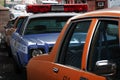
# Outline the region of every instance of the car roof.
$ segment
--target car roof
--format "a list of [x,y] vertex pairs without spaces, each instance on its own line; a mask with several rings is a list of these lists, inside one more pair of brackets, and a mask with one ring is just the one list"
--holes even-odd
[[72,13],[66,13],[60,12],[58,13],[42,13],[30,15],[29,18],[44,17],[54,17],[57,16],[55,17],[60,16],[62,17],[63,16],[72,16],[77,15],[82,13],[78,13],[72,12],[74,13],[70,12]]
[[109,8],[97,10],[95,11],[87,12],[83,14],[72,17],[71,19],[77,19],[81,18],[94,17],[120,17],[120,7],[112,7],[114,8]]

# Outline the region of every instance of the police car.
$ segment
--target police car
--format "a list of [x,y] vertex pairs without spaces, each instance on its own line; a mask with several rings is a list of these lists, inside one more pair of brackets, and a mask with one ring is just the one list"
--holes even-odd
[[[75,13],[77,12],[83,12],[87,11],[87,5],[82,6],[78,4],[79,5],[57,5],[59,6],[53,5],[45,4],[43,5],[29,5],[27,6],[27,10],[28,12],[32,12],[37,13],[27,17],[26,19],[21,26],[22,27],[17,28],[16,32],[13,33],[11,38],[10,41],[10,45],[12,53],[14,60],[17,64],[19,66],[17,66],[18,68],[25,67],[28,62],[30,59],[30,58],[41,55],[42,54],[49,53],[56,42],[58,36],[61,31],[61,30],[66,22],[69,18],[81,13]],[[71,8],[73,8],[73,11],[77,11],[75,12],[70,12]],[[53,11],[57,11],[58,12],[53,12]],[[38,12],[42,12],[43,13],[38,13]],[[77,9],[74,9],[75,8]],[[82,9],[83,8],[85,9]],[[66,12],[63,12],[64,11]]]

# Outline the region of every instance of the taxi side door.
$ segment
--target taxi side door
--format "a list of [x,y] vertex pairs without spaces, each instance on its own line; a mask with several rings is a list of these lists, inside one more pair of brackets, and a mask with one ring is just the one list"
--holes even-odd
[[105,77],[100,76],[82,69],[82,66],[86,65],[86,63],[82,63],[85,61],[82,62],[83,58],[84,57],[87,59],[88,58],[84,56],[82,55],[85,54],[86,54],[84,50],[85,50],[84,48],[85,44],[89,44],[87,43],[86,42],[86,38],[88,34],[89,28],[93,22],[97,22],[97,20],[95,21],[94,19],[93,21],[90,19],[86,19],[82,20],[74,21],[70,22],[72,23],[68,28],[68,32],[67,30],[65,37],[64,35],[64,40],[62,42],[58,57],[56,63],[56,65],[55,63],[53,67],[53,71],[57,76],[57,80],[106,80]]
[[[59,47],[59,50],[57,56],[55,60],[57,60],[55,62],[48,60],[50,57],[55,58],[52,56],[48,56],[54,54],[52,53],[51,53],[45,56],[41,56],[33,58],[29,63],[27,68],[28,76],[28,80],[118,80],[120,79],[119,74],[120,76],[120,60],[119,62],[120,52],[119,28],[119,17],[118,20],[115,16],[115,18],[101,17],[102,18],[85,19],[72,21],[68,28],[67,29]],[[37,69],[36,66],[39,66]]]
[[106,77],[107,80],[118,80],[120,79],[119,75],[120,75],[120,47],[119,32],[120,24],[119,17],[100,17],[102,18],[98,18],[98,21],[93,34],[90,44],[88,54],[86,70],[89,72],[93,73],[94,74]]

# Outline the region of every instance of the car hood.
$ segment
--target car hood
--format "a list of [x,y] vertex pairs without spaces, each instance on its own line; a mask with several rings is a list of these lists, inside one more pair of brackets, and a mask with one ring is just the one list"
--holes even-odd
[[35,44],[39,45],[44,44],[55,44],[56,41],[58,37],[59,33],[49,33],[47,34],[38,34],[26,35],[22,38],[24,38],[26,42],[28,42],[29,45]]

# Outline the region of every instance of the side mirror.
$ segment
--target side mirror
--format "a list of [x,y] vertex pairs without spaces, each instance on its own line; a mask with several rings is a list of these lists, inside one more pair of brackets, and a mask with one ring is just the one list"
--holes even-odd
[[97,61],[95,67],[95,73],[99,75],[105,76],[109,77],[107,76],[113,76],[116,72],[116,64],[107,60],[100,60],[102,61]]

